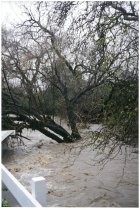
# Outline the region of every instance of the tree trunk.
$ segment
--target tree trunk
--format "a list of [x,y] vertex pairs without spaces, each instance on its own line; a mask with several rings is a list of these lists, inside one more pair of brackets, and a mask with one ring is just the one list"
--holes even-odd
[[[37,130],[39,131],[50,138],[58,142],[59,143],[69,142],[73,142],[73,140],[70,134],[61,126],[56,123],[50,118],[48,118],[47,122],[43,121],[44,120],[33,118],[35,119],[30,118],[30,116],[20,114],[20,115],[14,111],[9,112],[18,116],[12,117],[11,116],[11,121],[14,122],[16,128],[17,127],[18,129],[19,125],[19,124],[15,122],[27,122],[23,124],[24,127],[22,128],[31,128],[33,130]],[[10,129],[12,129],[11,127]]]
[[71,132],[71,137],[74,139],[81,139],[81,137],[78,130],[76,123],[76,116],[73,108],[73,104],[71,103],[67,100],[66,104],[67,108],[67,112],[68,118],[72,133]]
[[[45,135],[51,138],[59,143],[70,142],[72,142],[72,139],[70,134],[64,129],[59,125],[57,124],[52,120],[47,123],[34,120],[35,121],[30,122],[30,127],[35,129],[39,131]],[[46,129],[49,128],[50,130]]]

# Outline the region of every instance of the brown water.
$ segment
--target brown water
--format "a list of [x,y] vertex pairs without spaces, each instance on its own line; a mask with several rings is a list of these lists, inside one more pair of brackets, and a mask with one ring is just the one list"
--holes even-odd
[[32,140],[24,140],[24,146],[19,146],[15,143],[14,147],[9,151],[5,151],[2,158],[4,164],[30,192],[30,182],[32,177],[43,176],[46,180],[46,186],[48,191],[47,198],[47,206],[77,207],[138,207],[138,154],[131,148],[129,149],[129,153],[126,157],[124,150],[113,160],[108,160],[108,162],[103,168],[103,163],[97,162],[97,151],[93,151],[92,147],[88,146],[82,149],[81,148],[85,139],[88,141],[88,135],[90,130],[95,130],[100,126],[96,125],[89,125],[88,129],[81,129],[81,133],[84,140],[72,144],[58,144],[43,135],[37,131],[24,130],[24,134]]

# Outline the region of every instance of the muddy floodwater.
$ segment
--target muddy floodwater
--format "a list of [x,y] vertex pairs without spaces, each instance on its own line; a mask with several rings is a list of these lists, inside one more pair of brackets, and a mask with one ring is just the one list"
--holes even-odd
[[42,176],[46,179],[47,195],[47,206],[54,207],[52,206],[65,207],[138,207],[138,156],[136,148],[129,148],[127,156],[125,154],[125,148],[112,160],[108,160],[107,164],[99,163],[99,158],[103,154],[97,155],[99,153],[90,146],[82,147],[84,140],[88,141],[88,135],[91,130],[97,129],[98,125],[89,125],[88,128],[81,128],[80,131],[83,139],[75,143],[67,144],[60,144],[56,143],[37,131],[25,130],[21,133],[32,140],[23,140],[25,145],[15,143],[9,151],[4,151],[2,159],[3,163],[20,182],[31,192],[30,184],[32,177]]

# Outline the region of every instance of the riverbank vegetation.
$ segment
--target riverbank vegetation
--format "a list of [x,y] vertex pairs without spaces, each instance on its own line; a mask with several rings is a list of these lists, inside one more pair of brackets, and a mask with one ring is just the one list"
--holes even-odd
[[[102,134],[102,145],[108,144],[109,139],[125,144],[134,145],[138,145],[138,18],[138,6],[137,2],[72,2],[33,2],[28,5],[22,5],[22,11],[24,16],[24,20],[13,27],[9,28],[4,25],[2,27],[2,129],[15,129],[19,135],[25,127],[33,130],[37,130],[59,143],[76,141],[81,138],[77,123],[95,123],[103,125]],[[54,116],[58,116],[66,119],[71,131],[69,132],[54,120]],[[102,133],[94,133],[93,139]]]

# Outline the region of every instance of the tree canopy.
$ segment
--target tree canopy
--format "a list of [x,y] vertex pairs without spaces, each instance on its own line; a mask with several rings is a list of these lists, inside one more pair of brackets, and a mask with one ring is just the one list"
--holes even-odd
[[[83,119],[90,120],[95,117],[97,122],[105,125],[109,130],[109,138],[114,137],[116,140],[131,144],[134,138],[136,144],[138,125],[138,42],[138,6],[137,2],[116,2],[109,1],[99,2],[86,1],[80,2],[73,1],[63,2],[60,1],[56,2],[34,2],[29,6],[23,5],[22,9],[25,16],[25,20],[11,29],[2,26],[2,93],[3,98],[2,115],[2,125],[4,129],[13,129],[21,130],[24,128],[36,129],[60,143],[74,141],[81,138],[77,125],[78,120],[77,113],[83,115],[90,115],[90,117],[83,117]],[[61,115],[62,111],[71,128],[70,133],[60,125],[54,121],[53,115]],[[89,106],[92,98],[93,104]]]

